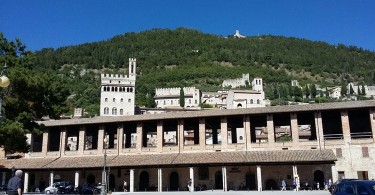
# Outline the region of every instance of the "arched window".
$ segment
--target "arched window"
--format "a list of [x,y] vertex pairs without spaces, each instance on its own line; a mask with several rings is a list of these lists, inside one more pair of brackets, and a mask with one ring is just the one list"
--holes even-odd
[[131,99],[128,99],[128,103],[131,103]]
[[105,116],[107,114],[109,114],[109,108],[107,107],[104,108],[104,112]]
[[113,102],[116,102],[115,98],[113,98]]
[[257,104],[260,104],[260,100],[258,98],[257,100]]
[[120,115],[123,115],[123,109],[120,109]]
[[119,91],[118,90],[118,87],[115,87],[115,92]]
[[250,104],[253,104],[254,103],[252,98],[251,100],[250,98]]
[[130,88],[130,92],[133,92],[133,88]]
[[122,99],[121,97],[120,102],[123,102],[123,98]]
[[127,86],[126,91],[127,92],[129,92],[129,88]]
[[108,102],[108,98],[105,98],[105,102]]
[[115,107],[113,108],[112,109],[112,115],[117,115],[117,108]]
[[115,87],[112,87],[111,91],[115,91]]

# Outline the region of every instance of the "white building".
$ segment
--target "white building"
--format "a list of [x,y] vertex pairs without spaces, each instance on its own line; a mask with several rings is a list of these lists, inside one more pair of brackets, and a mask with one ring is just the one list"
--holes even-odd
[[135,93],[136,71],[136,58],[129,58],[129,75],[115,75],[101,74],[101,90],[100,113],[101,116],[113,116],[130,115],[134,115],[135,105]]
[[260,92],[253,90],[230,90],[228,93],[226,103],[227,101],[226,108],[229,109],[245,108],[260,107],[265,107],[265,100],[264,102],[265,97],[264,92]]
[[250,82],[249,81],[249,74],[244,74],[243,73],[242,78],[232,79],[227,79],[223,81],[222,85],[223,89],[225,87],[237,88],[241,86],[246,86],[246,83]]
[[239,30],[236,30],[236,32],[233,36],[237,38],[245,38],[246,36],[240,34]]
[[338,99],[341,97],[341,87],[335,87],[329,90],[329,95],[331,98]]
[[[173,108],[180,107],[180,88],[157,88],[155,92],[155,97],[154,97],[157,109],[158,108]],[[192,108],[199,109],[200,99],[201,95],[200,90],[195,88],[196,87],[184,87],[183,90],[184,91],[185,103],[184,108]]]

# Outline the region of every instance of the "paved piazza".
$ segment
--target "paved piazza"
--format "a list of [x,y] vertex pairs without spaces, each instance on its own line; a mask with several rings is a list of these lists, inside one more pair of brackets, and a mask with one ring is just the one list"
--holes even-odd
[[288,194],[295,195],[330,195],[329,191],[325,191],[321,190],[322,191],[301,191],[297,192],[291,191],[264,191],[260,192],[256,191],[230,191],[226,192],[220,191],[210,191],[190,192],[185,191],[181,192],[139,192],[129,193],[119,192],[111,193],[114,195],[126,194],[143,195],[172,195],[186,195],[190,194],[205,195],[259,195],[290,195]]

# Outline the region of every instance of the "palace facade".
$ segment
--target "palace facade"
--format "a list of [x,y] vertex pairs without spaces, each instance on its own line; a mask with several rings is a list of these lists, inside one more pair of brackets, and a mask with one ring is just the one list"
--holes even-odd
[[129,191],[171,191],[186,190],[187,183],[191,178],[196,190],[265,190],[278,189],[284,179],[290,187],[295,177],[302,183],[314,185],[318,182],[323,186],[323,181],[330,179],[334,181],[341,178],[375,179],[375,101],[354,101],[348,102],[235,109],[229,110],[214,110],[190,112],[175,112],[150,115],[117,116],[48,121],[42,121],[45,127],[42,135],[30,135],[31,151],[22,158],[0,160],[1,181],[4,185],[11,176],[13,167],[24,171],[24,192],[31,191],[37,187],[42,190],[56,181],[63,180],[73,181],[76,185],[102,182],[103,167],[105,163],[108,176],[105,180],[110,191],[122,190],[122,184],[125,179],[128,183]]

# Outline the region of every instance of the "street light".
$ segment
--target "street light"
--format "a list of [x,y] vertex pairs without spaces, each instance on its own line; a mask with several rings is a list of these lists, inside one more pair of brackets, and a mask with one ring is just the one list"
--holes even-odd
[[107,148],[107,144],[108,142],[107,135],[106,133],[103,140],[104,148],[104,160],[103,165],[102,182],[102,190],[101,188],[102,195],[106,195],[106,164],[107,150],[106,152]]
[[16,176],[15,175],[15,170],[16,170],[14,166],[12,168],[12,177]]
[[[6,62],[4,66],[4,67],[0,74],[0,86],[1,88],[5,88],[9,86],[10,82],[9,78],[6,76],[8,68],[6,64]],[[0,122],[2,119],[1,111],[2,105],[2,98],[3,94],[4,93],[0,92]]]

